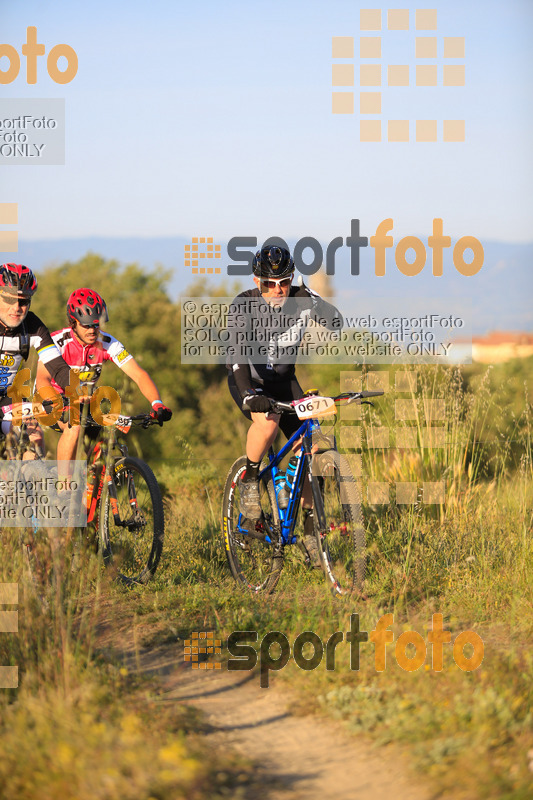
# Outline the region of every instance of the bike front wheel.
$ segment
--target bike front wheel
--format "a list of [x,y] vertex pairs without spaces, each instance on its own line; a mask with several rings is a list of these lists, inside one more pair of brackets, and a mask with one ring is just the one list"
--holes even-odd
[[164,517],[162,497],[157,481],[150,467],[139,459],[128,456],[113,464],[113,480],[111,485],[105,480],[100,503],[99,539],[102,556],[106,565],[113,565],[122,581],[129,584],[145,584],[153,577],[161,557],[164,535]]
[[347,459],[336,451],[331,450],[313,457],[313,479],[319,482],[324,508],[324,516],[322,527],[316,513],[314,517],[316,534],[322,566],[333,594],[337,596],[347,595],[355,591],[360,593],[364,583],[366,560],[364,528],[360,492],[353,478]]
[[259,520],[253,521],[245,519],[239,512],[240,490],[240,479],[244,475],[246,467],[246,456],[234,462],[227,476],[224,493],[223,506],[223,529],[226,553],[230,569],[235,580],[252,592],[272,592],[278,582],[283,564],[283,554],[278,546],[279,528],[279,517],[272,480],[260,481],[259,487],[262,512]]

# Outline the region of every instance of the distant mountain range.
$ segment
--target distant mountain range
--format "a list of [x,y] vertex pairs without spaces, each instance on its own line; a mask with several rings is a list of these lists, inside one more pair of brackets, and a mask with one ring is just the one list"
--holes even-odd
[[[434,278],[431,273],[431,252],[427,251],[427,264],[417,277],[409,278],[399,272],[395,265],[393,250],[387,251],[387,275],[378,279],[374,274],[374,250],[369,247],[361,249],[360,275],[350,275],[349,250],[345,245],[337,251],[335,275],[331,279],[335,293],[360,311],[365,309],[365,298],[396,297],[406,309],[413,298],[453,298],[458,301],[471,300],[473,316],[472,332],[480,334],[494,329],[533,331],[533,244],[510,244],[492,241],[483,243],[485,254],[484,266],[477,275],[469,278],[460,275],[453,266],[451,249],[445,250],[443,278]],[[195,280],[190,267],[184,267],[184,247],[192,241],[181,237],[140,238],[85,237],[69,239],[20,241],[17,260],[30,265],[38,272],[49,266],[77,260],[90,251],[124,263],[137,262],[151,270],[159,263],[173,274],[168,288],[173,298],[185,293],[186,288]],[[230,261],[226,252],[226,242],[220,242],[222,255],[221,260],[205,261],[206,265],[221,266],[222,274],[208,277],[215,286],[225,280],[230,285],[236,280],[227,276],[227,265]],[[240,279],[243,287],[250,283],[247,277]],[[13,255],[2,254],[2,260],[13,259]],[[294,240],[287,243],[292,247]]]

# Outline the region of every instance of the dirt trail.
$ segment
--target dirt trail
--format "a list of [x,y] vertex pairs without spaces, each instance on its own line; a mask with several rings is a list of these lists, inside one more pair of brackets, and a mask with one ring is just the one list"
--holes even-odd
[[137,636],[123,634],[117,642],[116,630],[109,628],[106,635],[101,628],[100,645],[112,647],[116,658],[118,647],[125,665],[130,670],[157,677],[161,702],[180,702],[201,710],[210,728],[206,736],[214,748],[233,749],[254,762],[258,771],[256,785],[244,796],[251,798],[260,796],[266,800],[320,800],[333,797],[337,800],[388,800],[392,796],[397,800],[429,800],[436,794],[421,782],[414,782],[402,757],[394,747],[375,748],[362,737],[349,736],[338,723],[316,716],[296,716],[289,710],[294,697],[274,684],[268,689],[260,689],[258,676],[242,672],[191,670],[183,660],[183,648],[179,643],[151,648],[138,647]]

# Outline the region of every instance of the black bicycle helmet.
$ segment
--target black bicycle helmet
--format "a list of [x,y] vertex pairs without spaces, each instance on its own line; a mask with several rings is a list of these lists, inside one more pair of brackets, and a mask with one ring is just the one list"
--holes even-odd
[[252,266],[254,275],[258,277],[267,278],[282,278],[292,274],[295,268],[294,263],[289,251],[285,248],[274,246],[269,246],[257,251],[253,260]]

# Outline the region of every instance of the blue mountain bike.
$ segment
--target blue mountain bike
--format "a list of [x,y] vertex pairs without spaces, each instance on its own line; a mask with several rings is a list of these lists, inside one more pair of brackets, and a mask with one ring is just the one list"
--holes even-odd
[[[311,484],[314,510],[314,529],[322,568],[333,593],[338,596],[362,591],[365,573],[365,541],[360,492],[352,476],[347,459],[337,451],[335,437],[321,433],[318,418],[335,414],[335,403],[369,402],[365,398],[380,396],[383,392],[345,392],[333,398],[307,394],[302,400],[288,402],[272,401],[271,412],[296,414],[303,423],[279,452],[270,449],[259,473],[259,484],[262,513],[258,520],[245,519],[239,511],[239,485],[246,468],[246,457],[242,456],[233,463],[226,480],[223,503],[223,529],[227,559],[234,579],[253,592],[272,593],[280,577],[284,561],[284,548],[297,543],[295,529],[305,477]],[[294,454],[297,460],[286,507],[280,507],[279,480],[281,462],[301,438],[299,448]],[[286,498],[280,505],[285,506]]]

